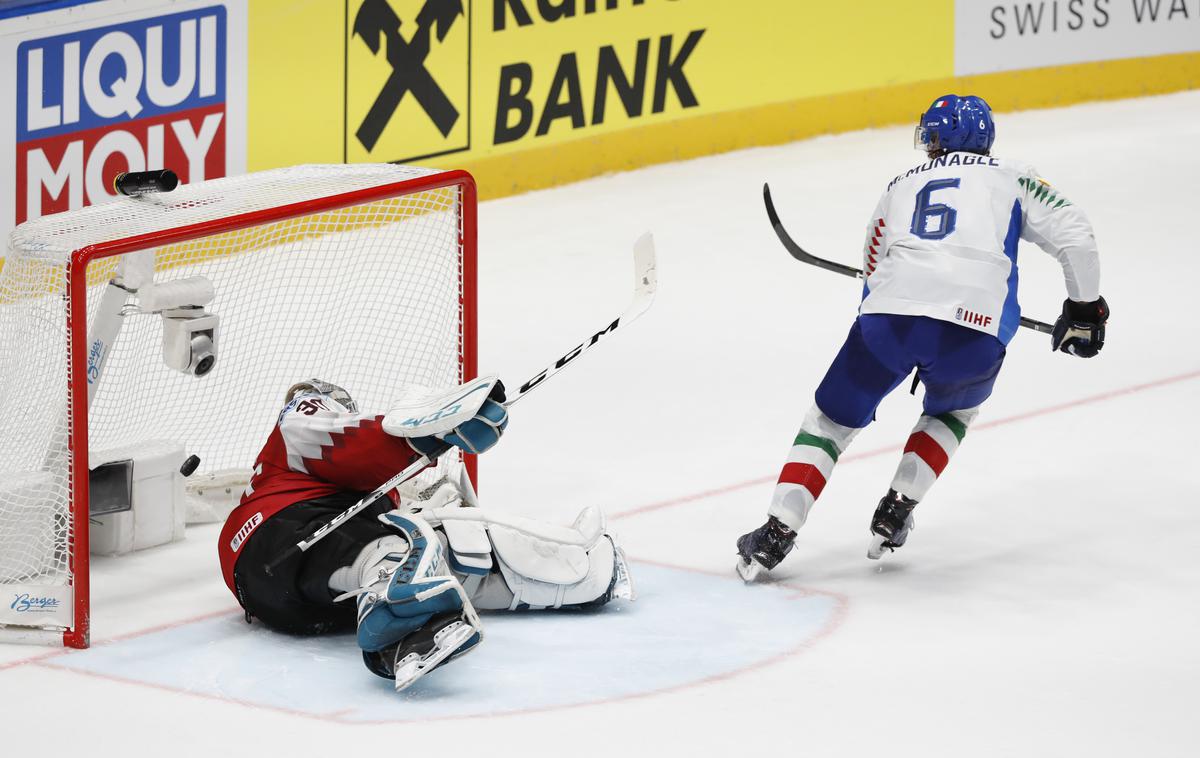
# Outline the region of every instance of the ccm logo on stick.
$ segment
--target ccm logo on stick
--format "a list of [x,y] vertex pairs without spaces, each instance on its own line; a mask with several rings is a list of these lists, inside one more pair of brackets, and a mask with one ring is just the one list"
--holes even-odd
[[226,175],[226,77],[227,20],[224,6],[211,7],[22,42],[17,49],[17,109],[16,222],[105,200],[113,193],[107,182],[119,172],[174,167],[188,183]]

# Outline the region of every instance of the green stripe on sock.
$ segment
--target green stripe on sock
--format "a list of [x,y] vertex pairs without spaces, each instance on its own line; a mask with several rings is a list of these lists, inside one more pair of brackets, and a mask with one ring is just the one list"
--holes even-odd
[[959,443],[961,443],[966,434],[967,428],[962,422],[950,413],[946,413],[934,417],[944,424],[953,434]]
[[793,445],[804,445],[817,447],[825,451],[832,459],[836,463],[839,456],[839,452],[835,444],[829,439],[820,437],[801,431],[795,439]]

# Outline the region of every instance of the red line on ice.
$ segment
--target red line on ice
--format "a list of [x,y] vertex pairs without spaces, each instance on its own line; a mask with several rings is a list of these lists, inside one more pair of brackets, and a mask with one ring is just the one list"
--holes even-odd
[[[192,690],[166,684],[125,677],[120,675],[77,668],[48,659],[66,655],[86,655],[86,650],[61,650],[35,658],[12,663],[9,667],[26,664],[107,681],[293,716],[310,720],[359,726],[505,717],[574,709],[634,700],[687,690],[735,678],[749,672],[767,667],[782,660],[807,651],[829,636],[840,627],[847,617],[849,600],[841,593],[810,588],[784,582],[763,582],[762,587],[788,592],[787,598],[795,600],[816,595],[828,597],[835,602],[828,618],[818,631],[787,650],[738,668],[690,681],[655,689],[586,701],[509,710],[488,711],[444,716],[425,716],[414,719],[352,719],[353,710],[338,710],[322,713],[291,708]],[[105,640],[102,644],[111,644],[229,614],[223,611],[202,615]],[[730,581],[741,581],[728,574],[630,556],[633,561],[670,569],[704,574]]]
[[[1032,418],[1056,413],[1077,407],[1096,403],[1193,379],[1200,378],[1200,369],[1126,387],[973,425],[972,432],[1002,426]],[[774,475],[755,478],[691,494],[647,504],[610,515],[610,519],[626,518],[693,502],[773,482],[777,479]],[[876,457],[880,455],[899,452],[905,448],[901,443],[854,454],[840,456],[839,464]]]

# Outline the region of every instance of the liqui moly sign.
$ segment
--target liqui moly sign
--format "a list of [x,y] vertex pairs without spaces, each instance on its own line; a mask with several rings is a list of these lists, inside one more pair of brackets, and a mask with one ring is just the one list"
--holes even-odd
[[111,180],[115,173],[172,167],[185,183],[226,175],[229,23],[225,6],[216,5],[21,41],[16,50],[16,111],[15,222],[99,202],[112,195]]

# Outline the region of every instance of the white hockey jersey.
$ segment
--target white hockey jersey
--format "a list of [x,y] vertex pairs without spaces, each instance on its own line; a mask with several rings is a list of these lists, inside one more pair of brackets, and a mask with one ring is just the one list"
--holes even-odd
[[1064,271],[1068,296],[1075,301],[1093,301],[1099,297],[1099,261],[1092,228],[1086,216],[1026,164],[962,151],[931,159],[892,180],[877,205],[868,228],[864,254],[865,287],[860,312],[921,315],[957,323],[994,335],[1007,345],[1019,326],[1017,250],[1019,238],[1035,243],[1059,260]]

